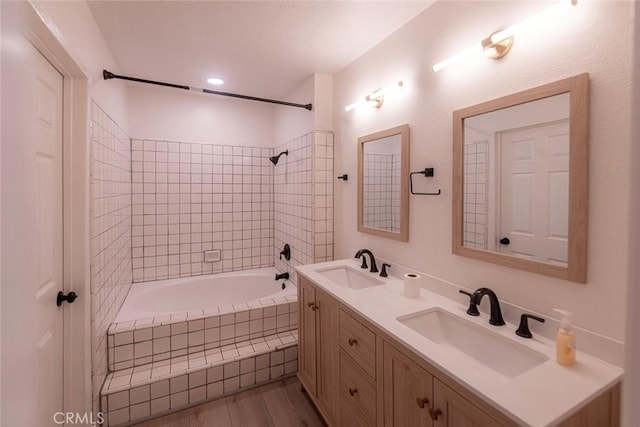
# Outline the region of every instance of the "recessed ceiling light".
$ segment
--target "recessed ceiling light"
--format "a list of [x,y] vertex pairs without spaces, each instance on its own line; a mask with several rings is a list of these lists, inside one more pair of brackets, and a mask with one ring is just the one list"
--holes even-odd
[[224,81],[222,79],[218,78],[209,78],[208,77],[207,82],[214,85],[220,85],[224,84]]

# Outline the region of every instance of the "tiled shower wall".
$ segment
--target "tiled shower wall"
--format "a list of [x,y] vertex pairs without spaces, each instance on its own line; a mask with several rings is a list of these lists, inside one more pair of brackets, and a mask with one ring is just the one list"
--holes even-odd
[[487,249],[488,245],[488,178],[489,174],[488,167],[488,141],[477,141],[464,144],[464,193],[463,197],[464,201],[463,243],[465,247]]
[[334,195],[333,186],[336,179],[333,168],[334,150],[333,132],[314,131],[313,136],[314,140],[313,151],[313,185],[312,189],[313,205],[313,242],[314,246],[313,259],[314,263],[333,260],[333,228],[334,220],[333,211]]
[[[295,282],[294,266],[312,263],[333,260],[333,134],[329,132],[314,131],[274,148],[274,154],[289,150],[288,156],[282,156],[278,164],[274,166],[274,214],[275,266],[280,272],[288,271]],[[291,249],[291,259],[287,261],[278,255],[288,243]]]
[[130,288],[132,281],[131,250],[131,160],[130,139],[117,123],[106,114],[97,103],[92,102],[91,107],[90,179],[91,203],[90,211],[91,225],[91,259],[92,351],[92,381],[94,401],[94,410],[97,410],[99,392],[107,373],[107,330],[117,314]]
[[[132,236],[133,280],[139,282],[273,266],[273,208],[272,199],[273,165],[268,159],[272,154],[272,148],[245,147],[144,140],[132,140]],[[204,263],[203,250],[221,250],[221,261]]]

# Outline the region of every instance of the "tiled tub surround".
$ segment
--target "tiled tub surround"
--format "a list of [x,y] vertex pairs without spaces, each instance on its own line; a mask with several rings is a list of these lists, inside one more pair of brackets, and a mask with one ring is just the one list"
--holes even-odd
[[171,316],[115,324],[109,329],[108,340],[109,367],[112,372],[177,357],[291,330],[297,328],[298,317],[296,301],[295,286],[290,286],[294,294],[286,296],[273,298],[266,298],[245,303],[211,309],[206,315],[201,311],[182,313]]
[[[280,271],[289,271],[295,281],[294,266],[333,260],[333,185],[335,177],[333,171],[333,132],[314,131],[274,148],[275,155],[288,149],[289,155],[281,157],[278,165],[273,166],[274,174],[274,241],[275,267]],[[286,243],[291,247],[291,260],[280,259],[278,255]]]
[[97,103],[91,102],[90,178],[90,248],[91,252],[90,267],[91,274],[90,285],[92,313],[91,317],[92,345],[92,386],[94,411],[98,410],[100,389],[107,374],[107,329],[116,317],[132,283],[131,246],[131,160],[130,139],[114,120],[109,117]]
[[[274,150],[270,148],[232,146],[146,140],[132,140],[132,249],[134,282],[149,281],[271,266],[273,265],[273,165],[268,159]],[[221,262],[203,263],[203,250],[221,249]]]
[[249,387],[293,374],[297,371],[297,294],[282,297],[264,298],[246,303],[215,308],[206,313],[201,310],[165,317],[140,320],[115,324],[110,328],[108,336],[111,375],[107,377],[102,392],[102,410],[108,417],[106,425],[114,426],[137,421],[225,395]]
[[108,377],[102,392],[102,410],[106,415],[105,425],[110,426],[124,425],[160,415],[224,396],[297,373],[297,331],[288,331],[282,333],[246,341],[177,358],[115,372]]

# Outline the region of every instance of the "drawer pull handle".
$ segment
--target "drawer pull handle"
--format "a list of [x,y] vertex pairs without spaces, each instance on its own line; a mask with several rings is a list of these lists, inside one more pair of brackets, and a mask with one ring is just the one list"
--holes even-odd
[[358,343],[357,339],[353,338],[349,338],[348,340],[348,344],[351,346],[353,346],[357,344]]
[[355,396],[358,392],[357,388],[349,388],[349,393],[351,396]]
[[432,420],[437,421],[439,416],[440,414],[441,416],[442,412],[440,409],[429,409],[429,414],[432,419]]
[[422,409],[424,409],[425,405],[427,405],[429,404],[429,400],[427,398],[423,398],[418,397],[416,400],[417,406]]
[[314,311],[317,310],[318,306],[314,303],[313,302],[309,302],[308,305],[309,308]]

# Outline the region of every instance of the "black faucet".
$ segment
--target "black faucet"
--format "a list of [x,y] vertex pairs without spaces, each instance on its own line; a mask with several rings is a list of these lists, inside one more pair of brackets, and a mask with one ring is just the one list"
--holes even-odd
[[503,319],[500,306],[499,301],[495,293],[491,289],[487,288],[478,288],[472,295],[470,299],[470,303],[475,305],[479,305],[483,296],[488,295],[490,302],[490,319],[489,324],[497,326],[505,325],[504,319]]
[[285,260],[289,261],[291,257],[291,253],[289,244],[285,244],[284,247],[284,248],[280,253],[280,258],[281,260],[284,255]]
[[288,280],[289,278],[289,273],[287,272],[283,272],[285,273],[276,274],[275,276],[275,280],[282,280],[280,279]]
[[363,261],[361,267],[362,268],[367,268],[366,258],[364,258],[363,254],[368,254],[370,258],[371,265],[370,272],[375,273],[379,272],[379,271],[376,264],[375,258],[371,251],[367,249],[361,249],[355,254],[355,258],[359,258],[358,259],[362,257]]

